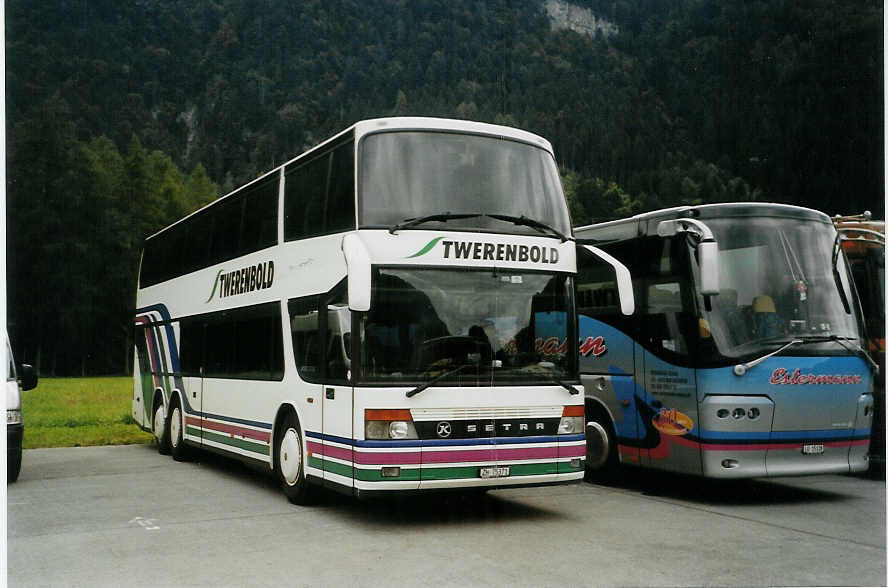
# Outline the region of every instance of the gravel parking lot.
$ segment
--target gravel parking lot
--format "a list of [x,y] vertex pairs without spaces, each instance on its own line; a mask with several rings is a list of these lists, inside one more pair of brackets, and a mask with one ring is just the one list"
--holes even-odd
[[204,586],[331,586],[338,585],[433,586],[724,585],[886,585],[885,483],[855,476],[828,476],[736,482],[725,484],[632,470],[605,485],[581,484],[561,487],[499,490],[483,495],[446,495],[364,502],[329,494],[312,507],[290,506],[272,479],[229,460],[203,454],[197,462],[177,463],[148,446],[26,450],[20,480],[8,487],[8,582],[10,586]]

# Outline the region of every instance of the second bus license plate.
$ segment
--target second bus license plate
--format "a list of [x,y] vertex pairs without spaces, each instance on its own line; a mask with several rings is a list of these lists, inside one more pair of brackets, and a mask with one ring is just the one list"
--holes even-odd
[[506,477],[510,476],[510,467],[506,466],[499,466],[497,467],[484,467],[480,468],[480,474],[479,474],[481,478],[495,478]]

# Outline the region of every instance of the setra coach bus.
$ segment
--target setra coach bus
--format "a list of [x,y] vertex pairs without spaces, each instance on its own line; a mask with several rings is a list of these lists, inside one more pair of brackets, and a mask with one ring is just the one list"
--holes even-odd
[[[364,121],[145,240],[137,296],[133,415],[139,426],[155,434],[159,450],[181,460],[194,448],[220,452],[273,471],[291,502],[305,503],[318,485],[359,496],[380,493],[567,483],[583,479],[585,450],[583,398],[577,371],[577,336],[574,285],[577,251],[551,145],[532,133],[489,124],[429,118],[390,118]],[[606,265],[620,271],[626,310],[631,312],[631,289],[620,264],[601,253]],[[601,252],[583,246],[585,256]]]
[[671,208],[575,229],[577,242],[592,242],[626,265],[631,272],[637,311],[628,317],[617,309],[614,280],[596,267],[580,267],[577,280],[581,375],[587,403],[588,476],[595,478],[619,463],[716,478],[737,478],[865,471],[873,412],[873,361],[862,347],[860,311],[836,230],[827,215],[805,208],[777,204],[743,203]]

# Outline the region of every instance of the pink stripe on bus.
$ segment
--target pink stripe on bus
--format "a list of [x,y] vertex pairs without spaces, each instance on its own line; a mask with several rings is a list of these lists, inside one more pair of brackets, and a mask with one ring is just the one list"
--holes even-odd
[[367,465],[415,464],[421,464],[421,455],[419,451],[407,452],[362,452],[355,450],[355,463]]
[[226,424],[213,422],[205,420],[202,421],[194,417],[186,417],[186,424],[196,426],[204,429],[237,435],[244,438],[248,438],[268,443],[270,439],[270,433]]

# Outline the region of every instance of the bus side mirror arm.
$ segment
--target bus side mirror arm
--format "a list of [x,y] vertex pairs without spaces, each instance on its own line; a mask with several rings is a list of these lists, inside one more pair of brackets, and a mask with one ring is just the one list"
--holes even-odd
[[699,240],[697,247],[699,268],[700,268],[700,293],[705,296],[717,295],[720,291],[719,265],[718,260],[719,255],[718,244],[710,228],[703,222],[695,219],[685,218],[670,220],[665,220],[658,223],[657,228],[657,234],[661,237],[670,237],[682,232],[690,233],[697,236]]
[[343,239],[342,248],[348,270],[348,305],[351,310],[359,312],[369,311],[371,304],[371,264],[369,252],[357,233],[349,233]]
[[627,267],[617,259],[600,249],[590,245],[581,245],[585,250],[594,255],[613,267],[616,273],[617,281],[617,287],[620,300],[621,312],[628,316],[633,314],[635,309],[634,296],[631,275]]

